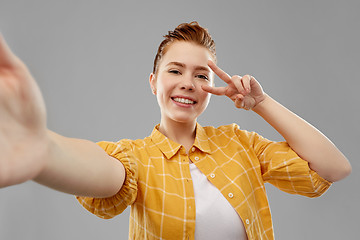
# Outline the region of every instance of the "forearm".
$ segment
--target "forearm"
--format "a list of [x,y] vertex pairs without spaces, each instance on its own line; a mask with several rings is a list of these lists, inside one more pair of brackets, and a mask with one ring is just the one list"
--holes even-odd
[[303,159],[309,162],[310,168],[317,172],[322,177],[332,182],[340,180],[350,174],[351,170],[351,166],[346,158],[331,141],[318,130],[317,129],[270,97],[266,96],[265,100],[258,104],[253,110],[255,112],[276,129],[284,138],[295,152]]
[[38,176],[34,180],[39,183],[60,191],[76,195],[98,197],[105,197],[114,195],[122,186],[125,176],[125,171],[123,165],[117,160],[109,156],[96,144],[87,140],[67,138],[49,131],[49,137],[50,141],[48,153],[45,166]]
[[109,156],[97,145],[88,141],[63,137],[47,130],[46,123],[46,113],[45,104],[38,86],[24,63],[12,53],[0,35],[0,188],[17,184],[34,179],[40,183],[61,191],[78,195],[88,195],[96,197],[109,196],[116,193],[122,185],[125,174],[123,164]]

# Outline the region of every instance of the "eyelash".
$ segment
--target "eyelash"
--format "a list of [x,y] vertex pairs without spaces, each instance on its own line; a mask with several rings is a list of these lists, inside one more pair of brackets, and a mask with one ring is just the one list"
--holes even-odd
[[[196,77],[206,80],[208,80],[208,77],[206,75],[200,74],[198,75],[196,75]],[[180,74],[182,73],[178,70],[169,70],[169,73],[176,74]]]
[[207,80],[208,80],[208,77],[205,75],[200,74],[196,76],[200,78],[202,79]]
[[169,70],[169,73],[178,74],[180,74],[180,71],[176,70]]

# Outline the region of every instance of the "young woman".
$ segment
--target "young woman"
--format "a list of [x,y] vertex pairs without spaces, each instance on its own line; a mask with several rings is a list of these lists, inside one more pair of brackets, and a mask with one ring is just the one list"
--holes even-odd
[[[168,34],[160,45],[154,63],[154,68],[149,79],[150,85],[161,109],[161,120],[148,138],[135,140],[124,139],[117,142],[101,142],[97,144],[85,140],[66,138],[48,130],[46,126],[46,113],[41,93],[26,67],[9,49],[1,37],[0,42],[0,188],[30,180],[34,180],[57,190],[76,195],[80,203],[91,212],[102,218],[111,218],[122,212],[127,206],[131,205],[129,239],[274,239],[271,216],[264,186],[266,181],[289,193],[315,197],[324,193],[332,183],[350,175],[351,167],[347,159],[322,133],[267,95],[255,78],[249,75],[231,77],[216,65],[215,44],[207,30],[193,22],[189,24],[182,24]],[[255,133],[242,130],[235,124],[218,127],[203,127],[197,123],[197,118],[207,108],[211,94],[228,96],[234,103],[235,107],[254,111],[275,128],[284,138],[285,142],[272,142]],[[214,87],[214,73],[226,83],[225,87]]]

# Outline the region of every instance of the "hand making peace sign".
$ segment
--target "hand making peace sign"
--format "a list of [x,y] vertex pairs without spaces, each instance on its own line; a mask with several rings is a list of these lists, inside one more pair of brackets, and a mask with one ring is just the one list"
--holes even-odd
[[235,75],[231,77],[224,71],[220,68],[213,62],[209,60],[208,65],[220,79],[222,79],[228,85],[224,87],[214,87],[207,85],[203,85],[202,88],[205,91],[217,95],[225,95],[231,99],[234,103],[237,108],[243,108],[247,110],[253,109],[259,103],[263,101],[266,97],[266,95],[263,91],[261,86],[255,78],[250,75],[246,75],[242,77],[238,75]]

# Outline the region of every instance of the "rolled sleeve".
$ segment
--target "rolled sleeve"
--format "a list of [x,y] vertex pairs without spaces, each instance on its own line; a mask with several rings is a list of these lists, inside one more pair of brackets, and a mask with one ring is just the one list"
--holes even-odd
[[270,183],[281,190],[288,193],[301,195],[309,197],[317,197],[326,192],[332,183],[319,176],[316,172],[310,169],[308,162],[299,157],[290,147],[287,142],[273,142],[256,134],[255,139],[255,149],[260,161],[263,180]]
[[129,143],[125,140],[122,140],[116,143],[108,142],[99,142],[98,145],[104,149],[109,155],[119,160],[124,166],[126,173],[125,180],[122,187],[117,194],[111,197],[106,198],[102,198],[84,197],[78,196],[76,197],[79,202],[86,209],[90,212],[101,218],[107,219],[112,218],[117,215],[121,213],[130,205],[135,201],[137,194],[137,182],[138,176],[137,165],[134,157]]

